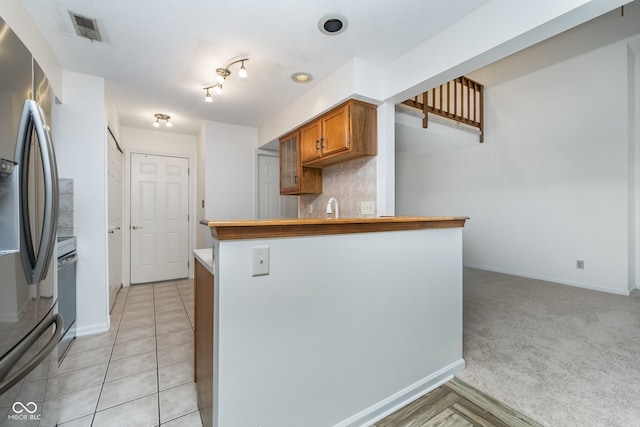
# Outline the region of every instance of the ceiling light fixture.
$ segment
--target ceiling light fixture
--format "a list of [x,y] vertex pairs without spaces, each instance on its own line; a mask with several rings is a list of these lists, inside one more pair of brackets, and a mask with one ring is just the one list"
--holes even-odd
[[298,72],[293,74],[292,73],[291,79],[296,82],[299,83],[309,83],[313,78],[311,74],[303,72]]
[[168,127],[172,127],[172,123],[170,121],[170,116],[162,113],[157,113],[153,116],[157,119],[153,122],[153,126],[157,128],[161,127],[160,126],[160,120],[165,121],[165,126]]
[[247,78],[247,71],[245,67],[245,62],[249,60],[249,58],[244,58],[232,62],[228,64],[226,68],[217,68],[216,71],[217,74],[216,79],[217,83],[203,88],[205,91],[205,102],[212,102],[213,100],[210,93],[210,89],[213,89],[217,94],[221,94],[223,85],[227,77],[231,75],[230,67],[235,64],[240,63],[241,65],[238,75],[241,78]]

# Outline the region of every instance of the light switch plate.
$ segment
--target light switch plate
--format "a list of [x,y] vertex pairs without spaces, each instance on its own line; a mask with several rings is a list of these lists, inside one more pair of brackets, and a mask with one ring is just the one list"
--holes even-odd
[[269,246],[261,246],[259,247],[252,247],[252,276],[269,275]]
[[361,202],[361,214],[366,215],[373,215],[375,212],[375,203],[372,201],[365,201]]

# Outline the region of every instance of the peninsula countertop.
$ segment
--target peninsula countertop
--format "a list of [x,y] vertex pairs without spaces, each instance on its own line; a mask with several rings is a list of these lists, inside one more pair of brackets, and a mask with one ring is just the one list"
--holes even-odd
[[195,249],[193,252],[194,257],[214,276],[214,268],[213,255],[212,248],[207,248],[205,249]]
[[384,217],[348,218],[331,219],[319,218],[286,219],[266,220],[201,220],[200,224],[210,227],[212,237],[221,240],[230,240],[322,235],[360,233],[392,231],[430,229],[443,228],[458,228],[463,227],[468,217],[441,216],[437,217],[407,216],[383,216]]

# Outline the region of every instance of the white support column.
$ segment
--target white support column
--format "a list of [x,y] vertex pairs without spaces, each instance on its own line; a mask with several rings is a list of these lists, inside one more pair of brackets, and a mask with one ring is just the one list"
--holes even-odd
[[395,105],[391,102],[386,102],[378,107],[378,149],[377,172],[377,207],[376,211],[378,216],[391,216],[395,215]]

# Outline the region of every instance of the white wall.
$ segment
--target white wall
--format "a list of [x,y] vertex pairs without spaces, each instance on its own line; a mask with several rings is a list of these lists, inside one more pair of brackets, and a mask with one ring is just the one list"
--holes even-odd
[[[462,228],[443,229],[369,233],[342,235],[220,241],[216,248],[214,304],[216,330],[214,334],[214,406],[218,411],[217,426],[366,426],[387,412],[403,405],[462,370]],[[252,246],[269,246],[269,275],[251,277]]]
[[640,253],[640,38],[630,44],[629,55],[629,79],[631,83],[629,94],[629,170],[635,173],[630,174],[629,197],[630,201],[629,206],[630,228],[631,232],[629,236],[630,246],[629,256],[630,262],[630,276],[636,288],[640,289],[640,264],[637,260]]
[[74,217],[79,259],[77,266],[77,332],[78,336],[104,331],[109,328],[108,311],[107,259],[106,131],[107,125],[105,106],[105,87],[103,78],[68,72],[64,72],[65,103],[55,105],[54,116],[56,125],[53,130],[60,177],[74,179]]
[[105,106],[107,114],[107,120],[109,129],[112,131],[118,144],[122,144],[122,130],[118,113],[115,103],[110,93],[107,84],[105,92]]
[[[205,219],[211,220],[242,219],[253,219],[255,215],[255,196],[257,129],[248,127],[216,122],[204,122],[199,138],[203,138],[205,145],[205,160],[206,164],[205,177]],[[210,247],[214,244],[206,226],[200,226],[201,232],[206,234],[207,239],[204,247]]]
[[[196,200],[197,206],[196,221],[198,222],[203,219],[206,219],[205,207],[206,187],[206,181],[205,177],[206,169],[206,143],[204,129],[198,133],[197,140],[197,190]],[[210,235],[207,228],[196,225],[196,248],[206,248],[207,240],[207,236]]]
[[190,171],[189,182],[189,214],[191,220],[189,224],[189,276],[193,277],[192,251],[196,246],[196,232],[198,228],[197,207],[197,163],[198,149],[196,136],[163,131],[150,126],[150,129],[143,129],[127,127],[122,127],[122,138],[121,142],[125,152],[124,205],[124,228],[123,237],[124,245],[123,264],[125,285],[130,285],[130,205],[130,176],[131,153],[139,153],[188,158]]
[[[625,18],[610,15],[473,73],[471,77],[485,85],[485,113],[486,135],[484,144],[469,143],[467,136],[456,138],[445,132],[417,130],[401,122],[397,127],[396,190],[398,214],[467,215],[471,217],[465,230],[464,265],[624,294],[633,286],[629,277],[629,203],[629,161],[628,93],[629,89],[627,41],[610,41],[616,37],[626,36],[630,27],[638,31],[639,14],[636,7],[625,11]],[[585,270],[576,269],[576,260],[585,260]]]

